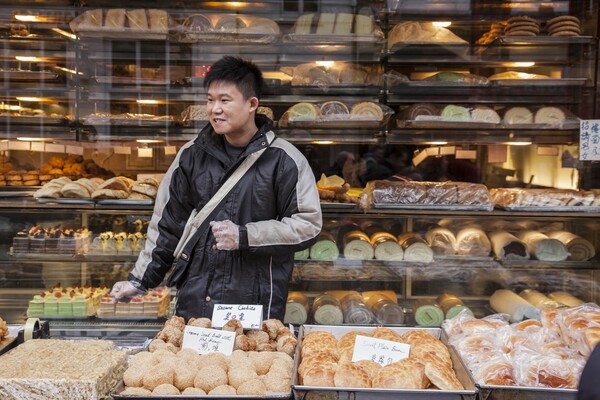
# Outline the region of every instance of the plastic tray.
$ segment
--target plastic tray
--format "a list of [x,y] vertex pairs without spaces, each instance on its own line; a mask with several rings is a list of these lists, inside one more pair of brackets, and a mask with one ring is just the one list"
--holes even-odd
[[501,129],[503,128],[502,124],[491,123],[478,121],[466,121],[444,120],[396,120],[398,128],[423,128],[442,129],[446,128],[451,129]]
[[97,30],[80,30],[76,31],[77,35],[83,38],[106,38],[111,39],[134,40],[166,40],[168,36],[166,32],[160,32],[148,30],[141,31],[123,30],[116,30],[101,29]]
[[479,398],[482,400],[494,399],[492,400],[577,400],[577,389],[564,389],[540,388],[517,386],[497,386],[477,385],[479,392]]
[[28,124],[51,125],[66,125],[69,120],[64,117],[57,117],[35,116],[0,116],[0,124],[6,124],[10,123],[17,124]]
[[491,83],[494,86],[521,87],[552,87],[561,86],[559,87],[568,86],[584,86],[588,80],[585,78],[564,78],[562,79],[504,79],[492,80]]
[[497,208],[508,211],[531,212],[571,212],[594,213],[600,213],[600,206],[502,206],[496,205]]
[[100,205],[131,205],[140,206],[153,205],[155,200],[147,200],[125,199],[96,199],[95,202]]
[[48,204],[52,203],[59,204],[65,204],[86,205],[94,205],[94,199],[74,198],[36,198],[36,201],[41,204]]
[[175,35],[177,40],[181,42],[223,42],[246,43],[271,43],[277,40],[281,35],[273,33],[258,34],[254,34],[227,32],[182,32]]
[[60,75],[56,73],[47,71],[20,71],[4,70],[0,70],[0,80],[15,81],[37,81],[56,80],[60,80]]
[[590,36],[569,36],[571,37],[563,36],[502,36],[498,38],[499,44],[507,44],[509,45],[526,42],[526,43],[539,44],[548,44],[552,45],[554,44],[577,43],[590,43],[594,38]]
[[[315,325],[301,325],[295,357],[295,363],[292,376],[294,396],[296,400],[303,400],[308,393],[318,392],[341,399],[364,400],[426,399],[463,400],[476,400],[477,390],[463,363],[453,348],[449,347],[454,369],[459,380],[466,389],[457,391],[428,389],[381,389],[373,388],[369,389],[334,387],[318,387],[306,386],[298,384],[297,370],[301,361],[300,351],[304,334],[313,331],[326,331],[331,333],[339,339],[345,334],[352,331],[362,331],[369,332],[373,330],[375,326],[337,326]],[[441,328],[424,328],[390,327],[394,331],[400,334],[415,330],[423,330],[446,342],[446,338],[442,335]],[[315,397],[319,393],[314,393]]]
[[330,43],[346,43],[350,42],[359,43],[377,43],[382,42],[382,38],[378,36],[374,35],[339,34],[324,35],[320,34],[288,34],[283,36],[284,41],[294,42],[313,43],[325,44]]

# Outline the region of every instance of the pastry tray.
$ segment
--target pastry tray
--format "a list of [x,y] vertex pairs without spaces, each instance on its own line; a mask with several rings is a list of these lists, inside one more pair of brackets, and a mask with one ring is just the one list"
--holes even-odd
[[96,118],[92,117],[90,118],[82,118],[81,121],[84,125],[107,125],[130,126],[170,126],[175,125],[180,122],[175,120],[157,119],[148,119],[126,118]]
[[128,199],[95,199],[95,202],[100,205],[128,205],[145,206],[154,204],[154,200]]
[[322,209],[352,209],[357,208],[357,204],[355,203],[335,202],[321,202],[320,204]]
[[83,38],[104,38],[111,39],[134,40],[166,40],[168,36],[166,32],[151,31],[151,30],[134,31],[129,29],[116,30],[102,29],[97,30],[78,30],[74,33]]
[[390,54],[396,54],[398,55],[406,53],[410,54],[427,55],[439,56],[452,55],[464,55],[467,51],[469,47],[469,43],[445,43],[419,42],[412,41],[410,42],[399,42],[392,45],[388,52]]
[[51,125],[66,125],[69,120],[64,117],[58,117],[36,116],[5,116],[0,116],[0,124],[14,123],[15,124],[28,124]]
[[121,77],[116,76],[96,76],[92,78],[98,83],[102,84],[123,85],[147,85],[164,86],[170,84],[170,80],[166,79],[152,78]]
[[587,78],[564,78],[562,79],[500,79],[491,81],[492,86],[522,87],[550,87],[548,88],[559,86],[559,87],[568,86],[583,86],[587,83]]
[[[11,191],[7,191],[1,188],[0,193],[0,198],[4,198],[25,197],[32,197],[32,196],[35,191],[35,190],[26,191],[28,190]],[[24,187],[22,186],[11,186],[14,188],[18,188],[20,189]]]
[[304,43],[327,44],[333,43],[337,44],[358,43],[378,43],[382,42],[382,38],[376,35],[367,35],[345,34],[332,34],[328,35],[320,34],[288,34],[283,36],[283,41]]
[[132,399],[143,400],[168,400],[191,399],[225,399],[229,400],[246,399],[290,399],[291,392],[269,394],[262,396],[238,395],[145,395],[141,396],[127,395],[120,395],[119,393],[123,391],[125,387],[123,381],[121,380],[110,394],[113,400],[128,400]]
[[396,119],[398,128],[421,128],[444,129],[446,128],[451,129],[502,129],[503,125],[500,123],[492,123],[477,121],[467,121],[445,120],[404,120]]
[[476,385],[479,390],[480,399],[509,400],[577,400],[577,389],[571,389],[539,388],[534,387],[514,386]]
[[13,348],[16,347],[17,343],[17,337],[15,336],[8,336],[10,337],[5,337],[0,340],[0,355],[1,355],[7,352]]
[[[346,120],[336,120],[324,121],[320,120],[304,121],[288,121],[285,128],[324,129],[378,129],[385,125],[386,121],[385,117],[383,121],[371,120],[354,120],[350,119]],[[327,134],[331,134],[331,132],[323,132]],[[310,132],[314,134],[318,132]]]
[[453,205],[429,204],[400,204],[378,203],[374,203],[372,208],[379,209],[395,209],[399,210],[406,209],[414,209],[450,211],[492,211],[493,207],[492,205],[459,205],[461,204]]
[[86,205],[94,205],[94,199],[78,198],[36,198],[36,201],[41,204],[49,204],[53,203],[58,204],[65,204]]
[[223,42],[246,43],[271,43],[277,40],[280,36],[280,34],[272,33],[252,34],[246,33],[224,32],[179,32],[173,36],[180,42]]
[[[306,398],[310,392],[319,392],[325,397],[332,396],[341,399],[368,400],[418,399],[471,400],[475,400],[477,396],[477,390],[461,359],[452,347],[448,347],[451,355],[456,376],[466,389],[462,390],[408,389],[349,388],[339,387],[323,387],[305,386],[298,383],[297,370],[301,362],[300,351],[304,334],[313,331],[326,331],[331,333],[339,339],[345,334],[352,331],[371,332],[376,326],[349,326],[301,325],[296,350],[294,367],[292,375],[294,396],[296,400],[301,400]],[[447,341],[440,328],[426,328],[388,327],[400,334],[415,330],[426,331],[446,343]]]
[[17,81],[37,81],[56,80],[60,80],[60,75],[56,73],[47,71],[22,71],[4,70],[0,70],[0,80]]
[[587,43],[591,43],[594,37],[588,36],[520,36],[501,36],[497,39],[500,44],[506,44],[508,45],[524,43],[531,44],[547,44],[551,45],[562,44]]
[[465,82],[447,81],[433,81],[422,80],[416,81],[402,82],[391,87],[392,91],[397,87],[423,87],[432,88],[445,87],[456,88],[479,87],[486,87],[490,86],[490,82],[486,83]]
[[594,213],[600,213],[600,206],[510,206],[512,205],[504,206],[496,205],[495,207],[499,209],[508,211],[527,212],[571,212]]

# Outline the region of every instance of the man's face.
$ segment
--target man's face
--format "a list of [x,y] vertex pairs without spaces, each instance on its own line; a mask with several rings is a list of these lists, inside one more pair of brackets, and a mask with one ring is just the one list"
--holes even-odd
[[208,88],[207,112],[212,126],[217,134],[221,134],[235,136],[240,135],[251,129],[254,123],[254,116],[253,111],[257,109],[258,101],[256,97],[245,99],[243,95],[233,83],[220,81],[214,81]]

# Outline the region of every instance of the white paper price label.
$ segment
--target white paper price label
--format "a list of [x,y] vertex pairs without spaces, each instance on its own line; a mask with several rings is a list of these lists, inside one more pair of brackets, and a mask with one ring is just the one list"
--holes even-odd
[[409,357],[410,349],[410,345],[391,341],[358,335],[356,337],[353,355],[352,362],[363,360],[370,360],[378,363],[383,366],[393,363],[405,358]]
[[185,326],[182,348],[189,348],[195,350],[200,354],[204,354],[214,352],[218,352],[229,356],[233,351],[236,333],[234,332],[202,328],[190,326]]
[[235,319],[241,322],[244,329],[260,329],[262,325],[263,305],[240,305],[218,304],[214,306],[212,321],[212,326],[218,328],[222,327],[229,321]]
[[594,160],[600,160],[600,120],[580,120],[580,127],[579,154],[579,159],[583,161]]

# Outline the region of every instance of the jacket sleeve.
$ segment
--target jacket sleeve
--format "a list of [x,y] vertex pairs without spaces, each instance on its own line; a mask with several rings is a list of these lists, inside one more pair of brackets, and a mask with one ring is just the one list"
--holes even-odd
[[170,269],[174,260],[173,253],[178,243],[188,218],[194,207],[194,203],[190,197],[190,185],[183,166],[183,160],[190,154],[188,148],[192,145],[193,141],[182,147],[174,161],[171,165],[161,183],[158,190],[153,213],[148,229],[146,243],[137,260],[134,268],[129,275],[128,280],[137,287],[141,289],[154,288],[160,284]]
[[295,147],[279,138],[272,146],[282,147],[287,153],[287,158],[281,164],[276,176],[275,188],[277,212],[279,217],[275,220],[252,222],[240,227],[240,250],[247,250],[275,255],[284,252],[295,252],[306,248],[315,243],[320,233],[322,226],[322,216],[318,192],[314,176],[306,159]]

